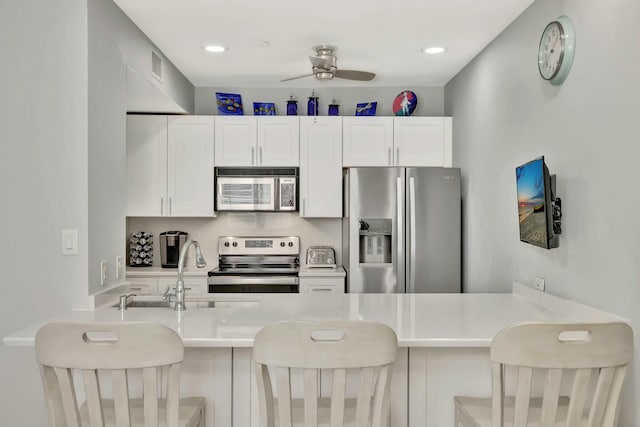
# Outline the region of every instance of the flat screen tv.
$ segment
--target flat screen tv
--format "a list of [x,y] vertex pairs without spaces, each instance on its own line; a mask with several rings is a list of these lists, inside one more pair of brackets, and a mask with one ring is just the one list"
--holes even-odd
[[554,230],[554,205],[555,199],[553,193],[555,176],[551,176],[544,161],[544,157],[539,157],[516,168],[516,174],[518,209],[520,240],[547,249],[558,247],[558,238]]

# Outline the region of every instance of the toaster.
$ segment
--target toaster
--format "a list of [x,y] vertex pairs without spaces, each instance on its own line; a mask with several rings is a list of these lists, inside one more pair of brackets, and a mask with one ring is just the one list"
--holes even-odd
[[306,263],[308,268],[324,267],[335,268],[336,266],[335,253],[334,249],[328,246],[312,246],[308,248],[307,253]]

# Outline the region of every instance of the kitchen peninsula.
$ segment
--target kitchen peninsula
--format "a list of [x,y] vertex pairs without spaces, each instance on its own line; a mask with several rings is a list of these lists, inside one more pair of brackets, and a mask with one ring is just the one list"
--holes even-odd
[[[256,392],[251,363],[251,349],[256,332],[267,323],[285,320],[370,320],[386,323],[397,332],[399,346],[392,385],[391,425],[395,427],[425,425],[445,426],[453,424],[453,394],[490,395],[490,380],[489,347],[493,336],[503,327],[522,321],[578,321],[601,322],[621,320],[614,316],[592,308],[537,291],[515,283],[512,294],[308,294],[220,296],[210,295],[192,296],[184,313],[165,308],[131,308],[122,312],[109,305],[93,310],[77,310],[49,320],[65,322],[112,322],[151,321],[161,323],[177,331],[183,339],[186,348],[183,368],[182,395],[204,395],[207,399],[207,426],[258,426]],[[33,346],[35,333],[42,324],[37,324],[2,339],[3,346]]]

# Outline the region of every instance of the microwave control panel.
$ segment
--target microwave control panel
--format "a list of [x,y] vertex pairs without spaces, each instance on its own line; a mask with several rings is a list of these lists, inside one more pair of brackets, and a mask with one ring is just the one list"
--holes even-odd
[[281,177],[279,180],[279,191],[280,189],[279,199],[280,203],[279,204],[280,210],[285,211],[285,210],[296,211],[296,178],[285,178]]

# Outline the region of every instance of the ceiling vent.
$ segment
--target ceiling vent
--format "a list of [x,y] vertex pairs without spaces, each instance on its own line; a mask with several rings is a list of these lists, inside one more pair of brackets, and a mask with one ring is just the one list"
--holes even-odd
[[151,54],[151,68],[153,76],[157,79],[162,82],[162,59],[159,55],[152,51]]

